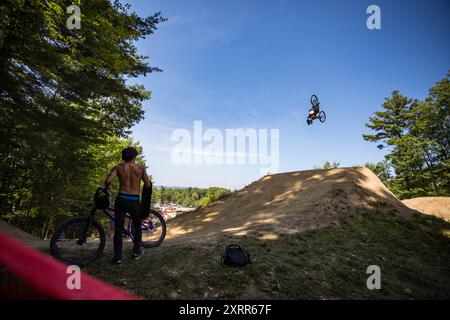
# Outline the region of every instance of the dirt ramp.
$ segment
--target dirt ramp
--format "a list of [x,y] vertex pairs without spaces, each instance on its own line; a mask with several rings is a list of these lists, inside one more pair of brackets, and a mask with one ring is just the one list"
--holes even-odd
[[17,228],[6,222],[7,221],[0,220],[0,232],[1,232],[11,237],[24,243],[29,246],[39,248],[43,248],[48,247],[48,245],[45,241],[33,236],[32,235]]
[[450,222],[450,197],[418,197],[420,198],[415,198],[402,201],[404,204],[412,209],[419,211],[425,214],[432,215],[436,216]]
[[373,172],[366,168],[337,168],[339,169],[301,171],[277,174],[266,176],[235,193],[223,200],[213,203],[208,206],[176,218],[170,221],[168,227],[167,244],[188,241],[207,241],[235,236],[250,236],[266,239],[276,239],[279,235],[302,232],[307,230],[320,228],[334,223],[338,223],[341,218],[360,214],[363,210],[372,208],[407,215],[413,212],[400,201],[387,189]]

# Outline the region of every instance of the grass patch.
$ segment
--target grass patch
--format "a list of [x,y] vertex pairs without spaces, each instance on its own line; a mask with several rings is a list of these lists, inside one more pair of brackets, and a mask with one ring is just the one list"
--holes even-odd
[[[224,244],[188,245],[150,249],[139,262],[126,258],[121,266],[110,266],[110,256],[104,256],[86,269],[88,273],[140,296],[153,299],[354,299],[450,299],[450,240],[444,234],[450,230],[450,224],[434,217],[419,215],[408,218],[402,218],[392,214],[369,212],[341,224],[296,235],[283,236],[277,240],[261,240],[245,237],[229,240],[241,245],[251,253],[253,264],[243,268],[234,268],[222,265],[220,259]],[[381,290],[368,290],[366,286],[368,276],[366,272],[368,265],[378,265],[381,270]]]

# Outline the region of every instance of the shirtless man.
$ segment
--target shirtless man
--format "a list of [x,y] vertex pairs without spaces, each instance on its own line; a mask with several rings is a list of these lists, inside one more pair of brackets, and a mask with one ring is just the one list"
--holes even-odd
[[140,199],[139,199],[141,180],[144,182],[145,187],[150,187],[150,181],[147,175],[145,168],[135,162],[138,153],[135,148],[129,147],[121,151],[123,163],[114,167],[105,179],[105,186],[108,190],[114,180],[117,176],[120,184],[119,193],[115,201],[115,221],[114,244],[114,253],[113,264],[122,264],[122,243],[123,237],[122,232],[124,225],[125,218],[127,211],[132,218],[134,239],[133,252],[133,259],[136,260],[140,259],[142,255],[141,245],[142,237],[140,210]]

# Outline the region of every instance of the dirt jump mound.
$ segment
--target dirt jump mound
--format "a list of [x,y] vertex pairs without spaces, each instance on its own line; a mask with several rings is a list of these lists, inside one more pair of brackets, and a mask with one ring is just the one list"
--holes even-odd
[[368,209],[376,209],[383,212],[389,212],[402,215],[409,215],[416,211],[407,207],[390,192],[372,171],[366,168],[336,168],[338,169],[300,171],[270,175],[266,176],[224,199],[192,212],[178,217],[169,222],[167,244],[175,244],[187,241],[217,241],[235,236],[248,236],[274,240],[283,234],[290,234],[323,227],[333,224],[338,224],[342,218],[355,216],[362,213]]
[[415,198],[402,201],[404,204],[412,209],[419,211],[425,214],[432,215],[436,216],[450,222],[450,197],[418,197],[420,198]]

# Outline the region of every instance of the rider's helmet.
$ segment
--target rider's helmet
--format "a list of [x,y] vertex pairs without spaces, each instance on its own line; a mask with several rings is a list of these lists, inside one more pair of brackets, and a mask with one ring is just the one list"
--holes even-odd
[[99,187],[96,191],[94,197],[94,203],[96,208],[101,210],[104,209],[108,208],[110,204],[110,196],[107,190],[103,187]]

